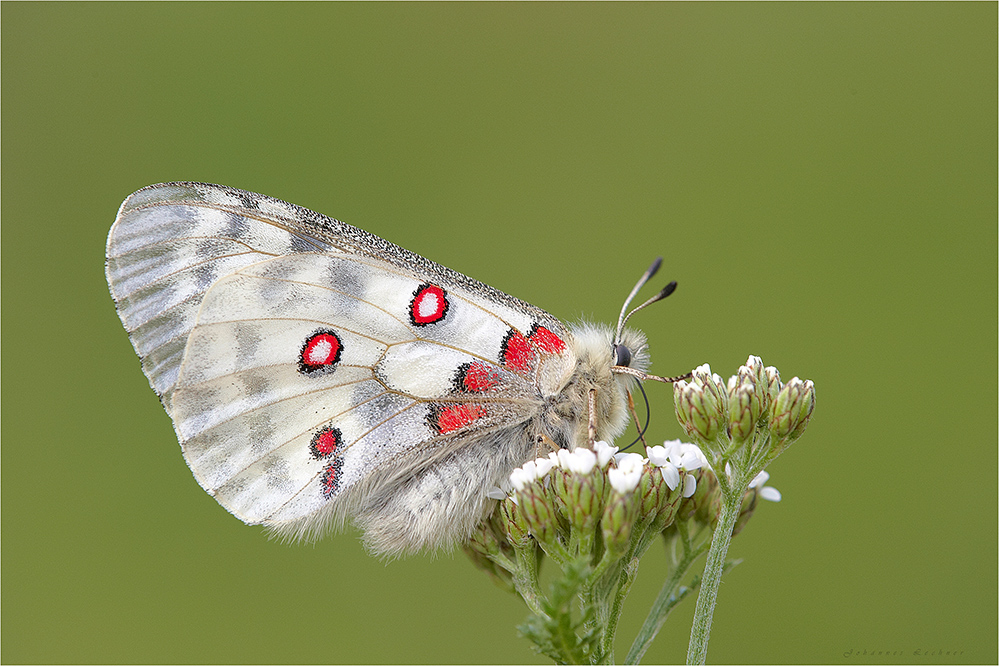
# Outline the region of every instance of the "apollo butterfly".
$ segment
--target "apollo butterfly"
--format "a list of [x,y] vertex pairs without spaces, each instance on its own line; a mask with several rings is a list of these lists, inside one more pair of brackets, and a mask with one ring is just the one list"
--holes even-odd
[[[624,326],[624,309],[617,328],[583,324],[570,327],[538,308],[342,222],[272,198],[217,185],[181,182],[154,185],[135,192],[123,202],[107,241],[106,274],[117,309],[150,383],[173,421],[185,459],[202,487],[230,512],[249,524],[263,524],[289,537],[314,536],[349,519],[362,528],[367,545],[380,554],[443,546],[466,537],[494,503],[486,494],[544,445],[572,449],[596,437],[608,440],[622,433],[628,418],[627,392],[636,380],[650,378],[645,336]],[[628,301],[659,265],[647,271]],[[668,295],[675,283],[649,301]]]

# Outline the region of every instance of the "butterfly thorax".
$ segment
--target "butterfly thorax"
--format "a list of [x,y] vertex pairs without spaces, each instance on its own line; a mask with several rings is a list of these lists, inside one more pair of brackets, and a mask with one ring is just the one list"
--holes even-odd
[[[614,331],[605,325],[578,324],[571,328],[570,344],[576,360],[560,387],[546,398],[544,406],[537,420],[537,430],[561,448],[573,449],[588,442],[589,396],[592,389],[595,397],[595,420],[597,438],[610,441],[622,433],[628,422],[627,392],[635,380],[632,376],[612,373]],[[626,328],[622,342],[632,353],[631,367],[644,371],[650,363],[645,336],[641,332]]]

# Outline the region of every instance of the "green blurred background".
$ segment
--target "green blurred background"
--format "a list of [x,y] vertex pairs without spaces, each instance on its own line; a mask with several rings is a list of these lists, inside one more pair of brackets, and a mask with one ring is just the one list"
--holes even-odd
[[[649,334],[657,372],[676,375],[706,361],[727,377],[753,352],[783,373],[815,380],[819,404],[806,436],[770,469],[785,501],[761,507],[731,552],[745,560],[722,585],[709,656],[710,662],[995,663],[997,656],[997,68],[997,4],[2,4],[3,661],[8,662],[528,662],[541,660],[513,630],[527,611],[457,553],[383,563],[366,555],[353,532],[312,545],[284,545],[234,519],[199,489],[181,457],[170,423],[148,386],[114,311],[103,276],[104,239],[122,198],[143,185],[177,179],[217,182],[264,193],[331,214],[547,309],[562,319],[612,320],[633,282],[657,253],[666,257],[660,280],[678,279],[678,293],[632,320]],[[618,648],[622,657],[662,583],[665,555],[652,549],[626,608]],[[684,659],[692,601],[671,617],[646,662]],[[679,436],[668,389],[652,386],[654,440]]]

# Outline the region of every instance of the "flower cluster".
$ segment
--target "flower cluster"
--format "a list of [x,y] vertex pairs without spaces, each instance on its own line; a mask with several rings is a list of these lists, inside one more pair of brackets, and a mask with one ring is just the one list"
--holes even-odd
[[745,364],[726,382],[706,364],[694,369],[690,381],[680,381],[673,384],[677,417],[684,430],[698,443],[715,469],[726,469],[726,476],[731,477],[733,471],[742,473],[747,482],[760,472],[802,434],[811,416],[815,402],[815,389],[812,382],[795,377],[785,384],[781,382],[777,368],[765,367],[758,356],[750,356]]
[[[637,574],[639,559],[656,540],[662,539],[670,557],[663,586],[628,653],[625,663],[638,663],[674,607],[693,592],[698,591],[687,663],[704,663],[713,611],[722,574],[737,563],[725,559],[731,538],[743,529],[760,500],[780,501],[780,492],[766,485],[770,475],[763,469],[802,435],[814,409],[815,391],[812,382],[794,378],[783,385],[777,371],[753,355],[726,383],[705,364],[673,386],[678,421],[697,444],[672,441],[646,448],[645,455],[623,452],[602,441],[590,448],[563,449],[514,469],[504,487],[491,489],[488,496],[499,501],[496,509],[479,526],[464,547],[473,562],[502,585],[520,595],[533,613],[519,629],[543,653],[559,663],[610,663],[622,605]],[[549,590],[543,593],[539,581],[540,563],[546,554],[559,568]],[[704,573],[683,584],[694,563],[706,553]]]
[[[482,524],[464,548],[473,561],[499,583],[520,594],[536,616],[521,629],[546,653],[560,661],[565,658],[564,650],[554,654],[544,646],[578,640],[579,656],[591,660],[611,649],[616,615],[637,570],[638,560],[657,538],[676,539],[676,520],[684,519],[683,535],[716,525],[719,506],[718,481],[700,447],[677,440],[648,448],[645,455],[623,452],[604,442],[597,442],[593,449],[561,450],[528,462],[512,472],[504,488],[494,488],[489,494],[500,501],[497,510]],[[564,571],[565,580],[575,580],[575,594],[584,607],[575,631],[557,638],[551,634],[560,630],[570,612],[542,593],[538,585],[540,555],[545,554]],[[755,494],[747,493],[746,520],[755,506]]]

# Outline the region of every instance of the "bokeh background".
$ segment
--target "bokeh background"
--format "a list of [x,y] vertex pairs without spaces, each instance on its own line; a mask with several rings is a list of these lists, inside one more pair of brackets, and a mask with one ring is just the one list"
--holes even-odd
[[[200,489],[182,460],[169,420],[148,386],[112,306],[102,274],[105,236],[121,200],[144,184],[180,179],[216,182],[269,194],[337,217],[543,307],[563,319],[613,320],[632,283],[657,253],[666,257],[660,280],[678,279],[678,293],[633,320],[649,334],[657,372],[676,375],[705,362],[727,377],[750,355],[817,384],[817,409],[806,436],[770,469],[785,501],[762,507],[732,547],[744,561],[722,585],[709,656],[715,663],[995,663],[997,658],[997,4],[38,4],[4,3],[2,10],[2,438],[2,659],[6,662],[543,662],[514,631],[527,611],[456,552],[385,563],[367,556],[353,531],[315,544],[285,545],[234,519]],[[665,555],[651,550],[619,630],[621,659],[662,582]],[[645,661],[681,661],[685,655],[692,601],[672,617]],[[652,385],[654,441],[679,436],[669,391]]]

